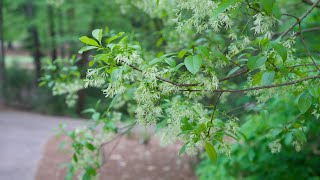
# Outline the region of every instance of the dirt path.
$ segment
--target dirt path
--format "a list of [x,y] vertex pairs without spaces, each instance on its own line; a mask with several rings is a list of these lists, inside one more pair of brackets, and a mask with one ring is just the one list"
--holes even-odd
[[73,127],[81,125],[81,121],[63,117],[51,117],[43,115],[5,109],[0,109],[0,179],[7,180],[30,180],[34,179],[38,163],[42,156],[44,147],[49,138],[55,134],[54,130],[61,122],[65,122]]
[[[57,150],[62,139],[54,137],[55,133],[53,129],[58,126],[60,122],[65,122],[71,127],[81,126],[83,122],[78,120],[61,117],[52,117],[30,113],[17,111],[0,109],[0,179],[11,180],[29,180],[33,179],[42,180],[57,180],[64,179],[67,168],[63,168],[62,164],[69,161],[70,155]],[[191,180],[196,179],[192,167],[194,160],[186,156],[179,159],[177,155],[181,147],[181,143],[164,148],[160,147],[157,139],[153,137],[148,144],[142,144],[136,139],[126,137],[122,137],[118,145],[112,152],[106,164],[100,170],[101,174],[100,179],[115,180],[129,179],[136,180],[146,180],[150,179],[155,180]],[[110,149],[114,146],[111,144],[105,148],[105,153],[109,155]]]

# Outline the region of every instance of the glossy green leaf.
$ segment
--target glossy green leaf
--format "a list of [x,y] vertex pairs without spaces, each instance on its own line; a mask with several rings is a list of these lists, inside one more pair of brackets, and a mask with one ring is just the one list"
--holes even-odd
[[207,48],[207,47],[202,46],[198,46],[197,48],[196,46],[196,51],[197,49],[198,53],[207,58],[209,58],[210,54]]
[[266,86],[272,84],[274,80],[275,74],[275,72],[273,71],[266,71],[268,72],[264,72],[262,76],[262,85]]
[[227,76],[228,77],[234,73],[241,68],[237,66],[235,67],[231,70],[230,71]]
[[117,39],[124,35],[124,32],[119,32],[118,34],[114,36],[107,39],[107,42],[108,44]]
[[173,58],[169,57],[170,58],[166,58],[165,61],[166,63],[172,67],[175,67],[176,66],[176,62]]
[[276,5],[278,4],[274,4],[272,11],[272,15],[277,19],[280,20],[282,14],[280,8]]
[[258,56],[253,56],[248,59],[248,64],[247,64],[249,69],[252,70],[256,69],[262,66],[267,61],[267,57],[265,56],[260,57]]
[[308,90],[311,95],[316,98],[320,97],[320,87],[318,86],[311,86]]
[[74,152],[73,157],[74,162],[76,162],[77,164],[78,160],[77,156]]
[[90,38],[86,36],[83,36],[79,38],[80,41],[88,45],[95,46],[99,47],[99,46],[98,42],[93,39]]
[[83,54],[81,53],[94,49],[99,48],[95,46],[84,46],[86,47],[82,47],[78,52],[79,54]]
[[185,143],[182,147],[179,152],[179,156],[181,156],[185,151],[187,147],[188,143],[189,142]]
[[220,59],[226,63],[229,64],[229,59],[218,49],[214,49],[213,52],[214,52],[214,56],[218,57]]
[[287,59],[287,51],[285,47],[280,43],[275,42],[271,42],[270,45],[281,57],[284,63]]
[[189,72],[193,73],[191,74],[195,74],[200,70],[202,63],[202,58],[198,55],[193,55],[186,57],[184,61],[185,65]]
[[214,147],[210,142],[206,141],[205,142],[204,147],[209,157],[212,162],[216,162],[217,160],[217,153]]
[[261,83],[262,77],[262,72],[260,72],[256,73],[253,77],[253,82],[252,80],[253,85],[257,85]]
[[273,10],[273,5],[274,7],[275,0],[260,0],[260,2],[262,5],[265,11],[268,15],[271,15]]
[[181,58],[182,58],[187,54],[189,50],[185,49],[183,50],[178,53],[178,57]]
[[312,104],[312,96],[307,92],[302,93],[299,97],[298,102],[298,107],[301,113],[306,113],[304,112],[308,111]]
[[85,145],[87,149],[92,150],[90,151],[94,151],[96,148],[90,143],[86,143],[86,145]]
[[174,66],[173,71],[176,71],[180,69],[183,65],[186,65],[183,63],[178,64],[175,68]]
[[102,34],[103,30],[102,32],[102,29],[96,29],[92,31],[92,35],[99,43],[100,44],[101,44]]

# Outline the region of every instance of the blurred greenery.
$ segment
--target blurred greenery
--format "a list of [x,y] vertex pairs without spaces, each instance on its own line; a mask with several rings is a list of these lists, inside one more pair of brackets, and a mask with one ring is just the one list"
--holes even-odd
[[[187,29],[184,37],[180,36],[172,22],[167,20],[171,17],[168,11],[162,10],[159,14],[152,16],[143,9],[136,6],[134,1],[127,1],[95,0],[91,1],[81,0],[49,1],[41,0],[4,0],[3,10],[4,14],[4,40],[8,53],[5,57],[5,84],[2,90],[5,103],[9,106],[45,113],[57,115],[65,115],[77,117],[86,115],[81,111],[95,106],[98,100],[103,99],[97,111],[103,111],[110,102],[111,98],[105,98],[101,91],[95,88],[84,89],[79,96],[80,100],[75,108],[68,108],[63,97],[52,95],[50,90],[38,87],[39,79],[46,67],[45,60],[54,61],[58,59],[69,60],[83,46],[78,38],[85,35],[91,36],[91,30],[101,28],[110,36],[122,31],[129,35],[130,41],[140,44],[144,48],[143,57],[148,60],[162,55],[169,52],[176,52],[182,49],[192,49],[203,41],[210,45],[217,44],[223,45],[229,43],[221,37],[227,33],[223,31],[219,34],[209,31],[205,34],[194,33]],[[320,127],[320,121],[309,113],[298,117],[299,112],[296,105],[296,98],[290,95],[274,97],[263,105],[258,105],[257,100],[250,96],[237,95],[221,99],[225,102],[221,108],[232,115],[238,117],[241,125],[239,143],[233,144],[231,158],[220,155],[214,165],[205,153],[201,153],[200,161],[195,170],[200,179],[320,179],[320,141],[319,137]],[[288,12],[299,15],[306,11],[310,6],[299,0],[277,0],[277,4]],[[319,31],[303,33],[312,54],[319,62],[320,52],[320,35]],[[311,13],[301,25],[302,29],[307,29],[320,26],[320,16],[319,9]],[[75,55],[81,72],[80,76],[84,78],[91,54]],[[293,48],[301,61],[308,58],[302,43],[298,39],[297,43]],[[275,28],[276,32],[284,32],[296,19],[285,17],[281,24]],[[281,141],[283,145],[279,153],[270,153],[270,142]],[[119,111],[125,116],[129,113],[128,106],[122,105]],[[246,84],[245,79],[235,78],[234,83],[239,86]],[[305,142],[300,148],[292,145],[296,141]],[[306,134],[300,134],[294,129],[303,128]],[[129,100],[128,96],[132,96],[132,91],[123,96]],[[238,24],[245,26],[245,22],[239,20]],[[30,56],[18,54],[26,51]],[[208,104],[211,99],[205,99],[204,102]],[[217,72],[218,76],[227,72]],[[40,74],[36,73],[39,66]]]

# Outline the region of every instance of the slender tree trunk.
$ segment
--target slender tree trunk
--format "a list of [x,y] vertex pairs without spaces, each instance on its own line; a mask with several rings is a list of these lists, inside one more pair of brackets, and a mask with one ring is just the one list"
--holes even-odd
[[[41,77],[41,57],[42,57],[40,40],[38,31],[36,27],[37,26],[31,25],[28,29],[29,34],[32,39],[32,45],[33,43],[32,52],[35,65],[35,72],[36,76],[35,83],[37,83],[39,78]],[[26,10],[26,15],[29,20],[30,20],[33,18],[34,14],[34,7],[32,1],[33,0],[28,0]]]
[[[76,110],[78,114],[82,114],[80,113],[84,110],[86,95],[85,89],[83,89],[78,92],[78,100]],[[80,68],[81,72],[81,77],[84,78],[87,65],[87,64],[89,60],[89,56],[88,52],[86,52],[82,54],[81,59],[78,64],[81,69]]]
[[54,10],[52,5],[50,4],[48,4],[48,15],[49,21],[48,19],[49,25],[49,34],[51,42],[51,57],[53,61],[57,59],[57,55],[56,38],[55,28],[54,17]]
[[63,59],[64,58],[66,53],[65,54],[65,49],[64,45],[65,45],[64,41],[62,39],[64,36],[63,21],[63,14],[62,14],[63,12],[61,7],[57,9],[58,21],[58,29],[59,37],[61,42],[60,47],[60,55]]
[[[79,63],[79,65],[81,72],[81,76],[84,77],[85,77],[86,72],[87,68],[87,66],[89,59],[89,53],[87,52],[82,54],[82,58]],[[85,90],[81,90],[80,92],[79,90],[79,97],[77,107],[77,113],[79,113],[79,114],[83,111],[85,104],[86,94]],[[93,17],[93,21],[92,19],[91,25],[89,29],[90,33],[93,28],[94,28],[97,23],[96,21],[98,14],[99,9],[95,8],[93,12],[94,12]],[[88,34],[90,34],[89,32]]]
[[[4,22],[3,13],[3,0],[0,0],[0,42],[1,40],[0,45],[0,90],[2,90],[2,92],[4,92],[5,76],[5,56],[4,39],[4,35],[3,20]],[[0,96],[5,95],[3,94]]]

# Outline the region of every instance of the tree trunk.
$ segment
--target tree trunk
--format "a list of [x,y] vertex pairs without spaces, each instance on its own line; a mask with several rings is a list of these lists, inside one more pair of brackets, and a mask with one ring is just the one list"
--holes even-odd
[[63,14],[62,14],[63,12],[61,7],[57,9],[58,23],[58,29],[59,37],[61,42],[60,47],[60,55],[63,59],[64,58],[66,53],[65,51],[65,47],[64,47],[65,45],[64,40],[62,40],[64,36],[63,21]]
[[55,32],[54,15],[54,10],[52,5],[48,4],[48,15],[49,21],[48,19],[49,25],[49,34],[51,42],[51,57],[52,61],[56,60],[57,59],[57,55],[56,38],[55,40],[56,36]]
[[[32,51],[35,67],[35,71],[36,77],[35,82],[37,85],[38,80],[41,76],[41,57],[42,57],[40,40],[38,31],[36,27],[37,26],[31,25],[28,29],[29,34],[32,39],[32,42],[33,46]],[[32,1],[33,0],[28,0],[27,6],[26,9],[26,13],[27,19],[31,20],[33,18],[34,14],[34,7]]]
[[[4,36],[3,19],[4,21],[3,14],[3,0],[0,0],[0,42],[1,40],[0,45],[0,89],[3,93],[4,91],[5,77],[5,55],[4,40]],[[1,94],[3,95],[5,94]]]
[[[83,89],[78,92],[78,100],[76,110],[79,115],[80,115],[83,110],[84,110],[86,95],[85,89]],[[88,52],[84,52],[86,53],[83,53],[81,59],[78,63],[79,67],[80,67],[81,73],[82,78],[84,78],[87,65],[87,64],[89,60],[89,56]]]

